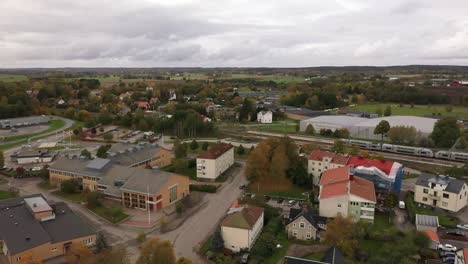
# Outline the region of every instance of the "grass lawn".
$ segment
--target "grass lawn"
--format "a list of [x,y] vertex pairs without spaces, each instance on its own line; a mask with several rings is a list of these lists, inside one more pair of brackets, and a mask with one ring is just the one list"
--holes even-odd
[[28,77],[24,75],[8,74],[0,74],[0,82],[13,82],[24,81],[28,80]]
[[57,188],[57,186],[53,185],[52,185],[47,181],[42,181],[42,182],[37,184],[38,187],[45,190],[51,190]]
[[29,134],[19,135],[15,136],[5,137],[3,141],[5,142],[9,142],[18,140],[25,139],[35,136],[48,133],[56,130],[59,129],[65,125],[65,121],[61,120],[62,119],[58,119],[56,120],[51,120],[49,123],[49,128],[43,131],[35,133]]
[[371,226],[369,230],[371,232],[376,232],[376,231],[385,233],[395,231],[396,229],[392,221],[392,216],[388,214],[375,213],[374,218],[374,222]]
[[8,181],[4,179],[0,179],[0,185],[7,183]]
[[252,127],[253,130],[256,130],[264,132],[268,132],[285,133],[297,133],[296,129],[297,125],[292,123],[288,123],[278,122],[277,123],[267,124],[260,125]]
[[283,191],[257,191],[257,187],[258,187],[256,183],[252,183],[254,184],[251,184],[247,187],[248,191],[257,194],[257,195],[262,196],[267,195],[273,197],[282,197],[300,199],[306,199],[306,196],[302,195],[302,193],[306,192],[310,192],[310,190],[298,187],[293,185],[289,190]]
[[15,197],[13,194],[7,191],[0,190],[0,200],[3,200]]
[[378,108],[380,108],[383,110],[390,104],[392,111],[392,115],[422,116],[423,116],[441,113],[444,116],[454,116],[463,118],[468,119],[468,107],[456,106],[452,106],[453,110],[451,112],[447,112],[446,105],[414,105],[414,109],[409,105],[404,105],[401,107],[396,103],[384,103],[380,104],[375,104],[357,105],[349,108],[353,110],[364,111],[372,113],[375,113]]
[[82,200],[82,194],[80,193],[75,193],[71,194],[65,193],[59,190],[59,191],[52,192],[53,194],[70,201],[75,202],[81,202]]
[[275,264],[279,263],[282,258],[286,255],[289,245],[290,241],[289,241],[285,232],[280,232],[276,237],[276,238],[275,242],[283,247],[280,248],[275,250],[273,255],[267,259],[266,259],[265,263],[270,264]]
[[305,256],[303,258],[311,260],[321,261],[321,260],[323,257],[325,252],[318,252],[316,253],[312,253]]
[[117,207],[110,207],[110,208],[102,206],[99,206],[94,208],[90,208],[88,209],[100,216],[113,223],[118,223],[130,216],[122,212],[121,208]]
[[184,167],[178,170],[177,172],[173,162],[172,164],[162,168],[160,168],[161,170],[178,174],[186,176],[190,178],[191,179],[196,179],[196,165],[192,168],[191,168],[188,166],[189,162],[187,158],[187,166]]

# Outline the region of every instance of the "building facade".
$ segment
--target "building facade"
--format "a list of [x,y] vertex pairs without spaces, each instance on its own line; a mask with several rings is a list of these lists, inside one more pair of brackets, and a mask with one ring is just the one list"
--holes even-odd
[[376,198],[375,188],[372,182],[355,176],[351,172],[350,167],[347,166],[338,168],[325,171],[320,182],[319,207],[319,215],[325,217],[335,217],[339,215],[352,218],[356,221],[361,220],[373,223],[375,210]]
[[299,209],[291,208],[290,213],[288,218],[288,222],[285,227],[288,238],[292,238],[300,240],[320,240],[320,232],[326,230],[327,218],[315,215],[310,211]]
[[447,176],[422,173],[418,178],[416,182],[414,192],[415,192],[414,199],[415,202],[432,207],[438,208],[453,212],[458,212],[466,206],[467,202],[467,184],[463,181]]
[[318,185],[320,181],[320,177],[322,173],[327,170],[341,167],[345,166],[348,162],[349,156],[344,155],[331,152],[318,150],[311,151],[308,161],[308,173],[312,175],[314,185]]
[[268,124],[273,122],[273,115],[272,111],[268,111],[270,110],[266,111],[261,111],[257,113],[257,122],[260,123],[264,124]]
[[234,148],[232,145],[224,143],[219,143],[209,148],[209,150],[201,154],[197,158],[197,178],[205,180],[214,180],[231,167],[234,163]]
[[245,206],[230,209],[227,216],[221,221],[221,233],[224,243],[225,248],[230,250],[233,252],[239,252],[244,249],[249,250],[251,249],[262,230],[264,221],[264,209],[262,208],[249,205],[243,205]]
[[57,151],[47,150],[27,150],[25,151],[21,151],[17,152],[10,156],[12,161],[16,162],[20,165],[26,164],[41,163],[48,163],[52,162],[57,153],[55,152]]
[[50,203],[41,195],[32,195],[25,197],[21,197],[5,200],[0,202],[0,239],[2,252],[9,264],[24,263],[29,263],[33,261],[41,262],[56,257],[66,255],[67,249],[76,244],[80,244],[91,247],[95,244],[96,238],[96,232],[76,215],[70,209],[65,203]]

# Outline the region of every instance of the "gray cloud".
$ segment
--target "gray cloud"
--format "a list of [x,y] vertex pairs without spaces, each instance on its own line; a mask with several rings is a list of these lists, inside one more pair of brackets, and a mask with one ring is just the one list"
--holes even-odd
[[0,18],[0,67],[115,67],[190,66],[252,66],[291,67],[329,65],[366,65],[425,64],[468,64],[468,20],[464,11],[468,9],[467,0],[454,0],[449,4],[436,0],[417,1],[413,0],[338,0],[334,1],[308,0],[275,1],[267,0],[88,0],[74,1],[52,0],[1,0],[0,7],[2,14]]

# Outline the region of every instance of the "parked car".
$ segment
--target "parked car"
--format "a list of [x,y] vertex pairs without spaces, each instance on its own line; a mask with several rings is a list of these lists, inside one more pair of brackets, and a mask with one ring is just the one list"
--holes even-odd
[[39,171],[43,168],[39,167],[35,166],[37,167],[34,167],[30,170],[33,171]]
[[239,189],[244,189],[247,187],[245,186],[247,185],[243,184],[239,186]]
[[241,258],[241,263],[245,264],[248,263],[249,258],[249,254],[248,253],[244,253]]
[[438,247],[439,250],[454,252],[458,251],[456,250],[458,249],[454,246],[450,244],[440,244]]
[[458,224],[457,227],[459,229],[468,231],[468,224]]
[[438,254],[442,257],[446,257],[453,256],[457,255],[453,252],[443,251],[442,251]]
[[445,263],[454,263],[455,261],[455,256],[448,256],[450,257],[446,257],[442,258],[442,261]]
[[296,202],[295,200],[289,200],[288,203],[289,206],[293,206]]
[[446,234],[448,235],[455,236],[459,236],[464,237],[465,235],[462,231],[454,230],[450,231],[447,231]]

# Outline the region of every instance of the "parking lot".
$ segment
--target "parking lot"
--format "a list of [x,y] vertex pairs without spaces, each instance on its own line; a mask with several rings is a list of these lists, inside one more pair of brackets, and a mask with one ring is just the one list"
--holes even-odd
[[22,127],[15,128],[15,130],[7,129],[0,129],[0,139],[4,137],[16,136],[30,134],[34,133],[38,133],[48,129],[50,127],[49,126],[45,124],[46,125],[36,125],[32,126]]

